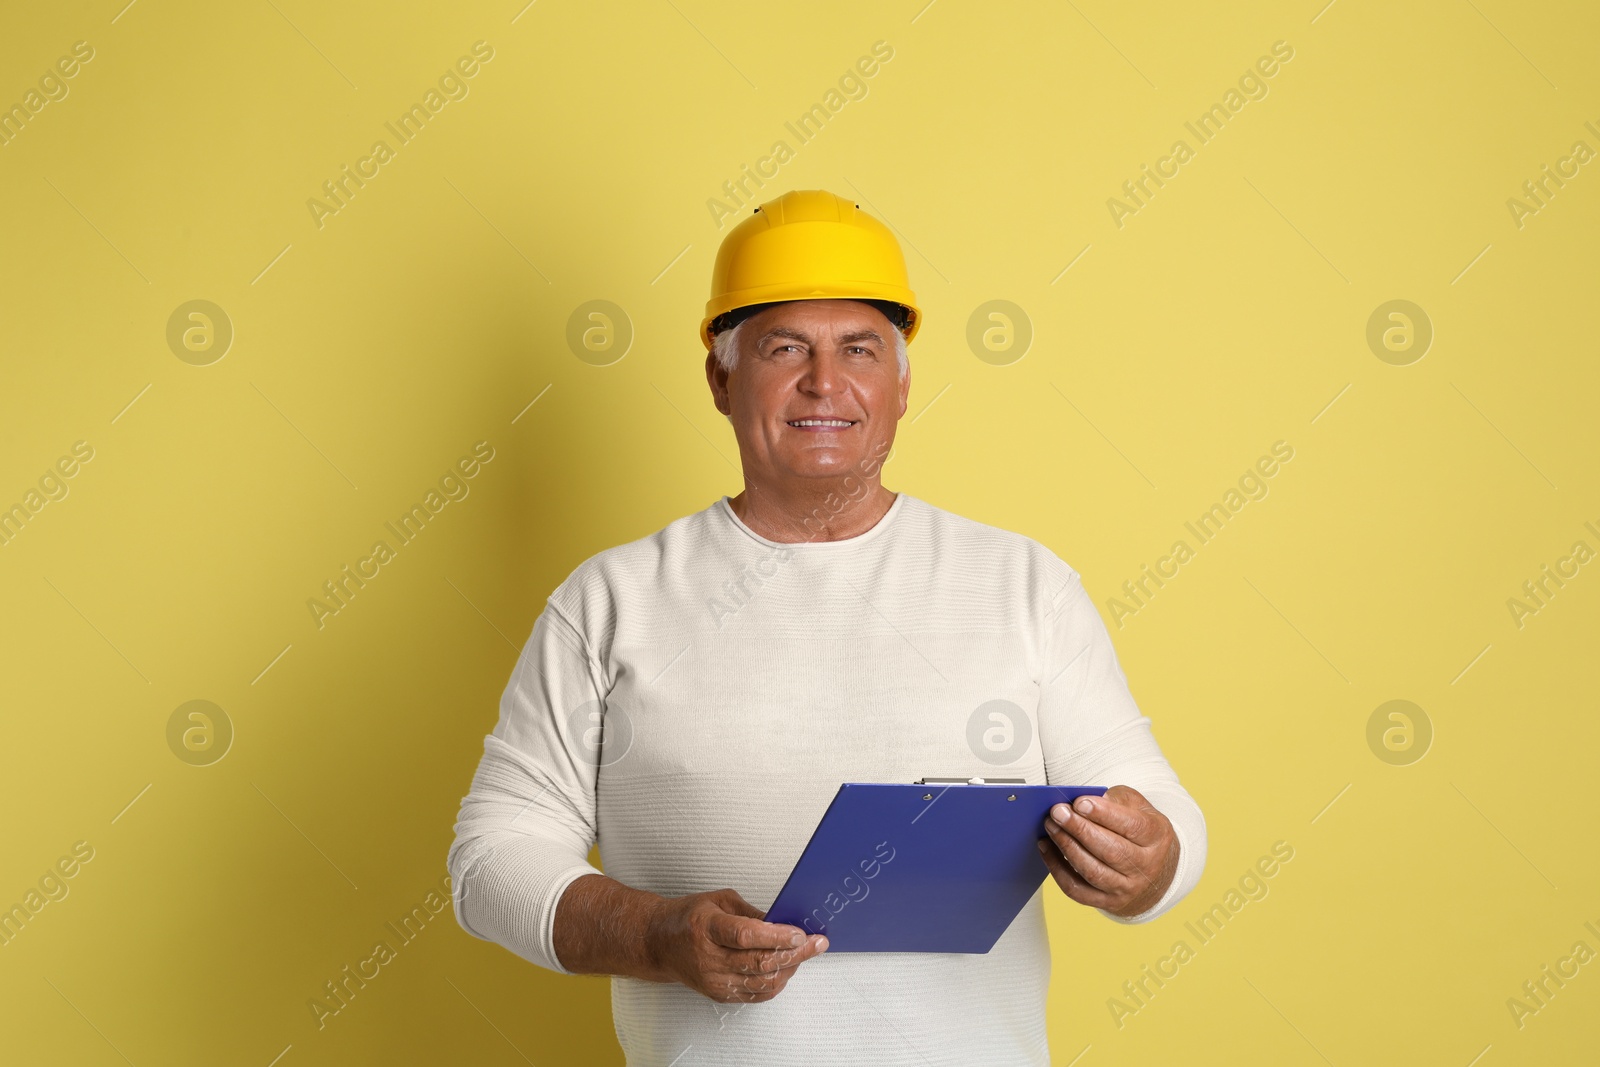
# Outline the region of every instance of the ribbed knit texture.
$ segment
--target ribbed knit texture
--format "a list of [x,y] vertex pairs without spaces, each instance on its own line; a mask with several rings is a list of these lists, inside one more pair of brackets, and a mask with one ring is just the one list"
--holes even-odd
[[[969,520],[902,492],[875,527],[849,540],[784,544],[761,537],[738,520],[725,498],[640,540],[604,551],[583,562],[549,597],[500,701],[500,716],[461,809],[447,863],[456,885],[455,913],[465,930],[561,974],[551,941],[557,900],[573,879],[594,871],[586,856],[597,838],[605,874],[630,886],[670,897],[732,887],[758,909],[769,908],[841,782],[911,782],[925,776],[1023,777],[1030,783],[1131,785],[1172,820],[1182,848],[1175,883],[1151,910],[1131,921],[1146,921],[1170,909],[1199,880],[1206,853],[1205,820],[1163,756],[1131,694],[1103,623],[1074,570],[1047,548],[1025,536]],[[779,996],[762,1004],[719,1004],[680,985],[613,977],[611,1007],[629,1067],[989,1064],[1049,1064],[1045,1010],[1050,961],[1042,894],[1061,892],[1049,879],[988,954],[827,953],[802,965]],[[1027,719],[1028,744],[1008,763],[969,742],[969,725],[980,704],[1008,700]]]

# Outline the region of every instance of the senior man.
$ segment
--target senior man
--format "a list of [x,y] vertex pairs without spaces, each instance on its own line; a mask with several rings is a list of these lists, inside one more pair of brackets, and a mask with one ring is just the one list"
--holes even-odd
[[[1048,1064],[1045,1001],[1051,960],[1041,890],[988,953],[826,953],[826,938],[762,919],[842,781],[911,782],[925,776],[1011,776],[1035,783],[1112,786],[1104,797],[1055,807],[1045,822],[1041,869],[1067,897],[1120,922],[1145,922],[1165,912],[1198,882],[1207,852],[1204,818],[1163,756],[1130,692],[1103,623],[1074,570],[1038,541],[951,513],[880,482],[911,387],[906,347],[922,321],[895,236],[852,201],[821,191],[794,191],[759,206],[720,246],[702,332],[711,399],[731,422],[741,455],[744,489],[641,539],[590,556],[549,597],[506,687],[447,857],[462,927],[554,972],[610,975],[615,1032],[630,1065]],[[586,861],[597,841],[605,874]]]

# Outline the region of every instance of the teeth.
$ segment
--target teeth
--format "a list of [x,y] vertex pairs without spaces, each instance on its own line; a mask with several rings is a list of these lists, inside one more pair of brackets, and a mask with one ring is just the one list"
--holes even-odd
[[807,426],[811,425],[822,426],[836,426],[845,427],[851,425],[850,420],[826,419],[804,419],[792,421],[788,424],[796,426]]

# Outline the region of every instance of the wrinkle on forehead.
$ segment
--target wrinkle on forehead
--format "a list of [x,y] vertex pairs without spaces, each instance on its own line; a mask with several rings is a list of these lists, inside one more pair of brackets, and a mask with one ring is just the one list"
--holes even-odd
[[[782,337],[811,343],[812,339],[809,334],[798,328],[780,324],[770,328],[761,335],[756,342],[756,347],[760,348],[773,338]],[[855,328],[840,334],[837,339],[841,344],[865,340],[875,341],[880,347],[887,347],[885,340],[877,331],[870,328]]]

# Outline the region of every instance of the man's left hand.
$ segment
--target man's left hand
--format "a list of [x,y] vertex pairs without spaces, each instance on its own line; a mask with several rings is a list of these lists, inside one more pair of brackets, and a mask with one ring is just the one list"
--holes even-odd
[[1116,784],[1103,796],[1080,796],[1069,810],[1066,804],[1054,805],[1044,822],[1049,839],[1039,841],[1040,853],[1056,882],[1070,899],[1127,918],[1148,910],[1162,897],[1175,875],[1180,847],[1171,822],[1135,789]]

